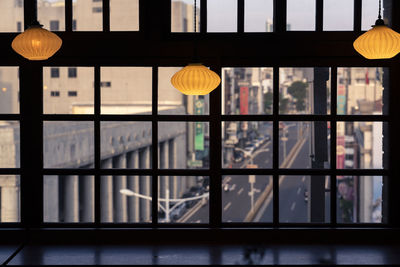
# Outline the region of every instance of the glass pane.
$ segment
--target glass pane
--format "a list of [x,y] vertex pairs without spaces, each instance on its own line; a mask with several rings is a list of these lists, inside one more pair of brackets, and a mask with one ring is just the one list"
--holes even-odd
[[139,0],[110,0],[110,31],[139,31]]
[[245,21],[244,23],[245,27],[244,32],[273,32],[273,0],[245,0]]
[[207,32],[237,32],[237,0],[221,0],[215,1],[207,1]]
[[273,203],[272,205],[273,199],[272,176],[240,175],[234,175],[230,176],[224,176],[222,182],[222,222],[272,222],[273,218]]
[[337,169],[383,169],[383,126],[387,123],[379,122],[337,122]]
[[330,194],[328,190],[330,186],[330,178],[323,176],[279,176],[279,221],[285,223],[328,223],[330,220]]
[[330,156],[330,142],[328,142],[328,131],[327,122],[320,121],[310,122],[294,122],[288,121],[282,122],[279,122],[279,160],[280,168],[307,169],[311,168],[318,169],[329,168]]
[[0,121],[0,168],[20,168],[20,126],[18,121]]
[[[362,30],[366,31],[371,29],[371,26],[375,24],[375,22],[378,18],[379,5],[378,1],[374,0],[362,0]],[[382,14],[383,16],[383,11]]]
[[330,101],[330,68],[280,68],[279,78],[280,90],[279,97],[280,101],[279,106],[279,114],[318,114],[323,115],[329,113]]
[[102,31],[103,27],[102,23],[103,19],[102,1],[84,0],[73,0],[73,31]]
[[63,0],[39,0],[37,4],[38,6],[38,19],[40,23],[44,26],[44,28],[50,31],[65,31],[65,4]]
[[209,168],[209,126],[208,122],[159,122],[158,128],[159,166],[162,169],[202,169]]
[[222,122],[222,162],[224,168],[272,168],[272,158],[273,160],[272,151],[272,140],[273,130],[272,122],[256,121],[234,121],[230,122]]
[[383,176],[337,176],[337,189],[338,193],[337,202],[337,217],[338,223],[382,223],[382,194]]
[[0,32],[22,32],[24,29],[24,0],[15,0],[11,1],[11,0],[6,1],[2,0],[0,3]]
[[44,218],[44,222],[94,222],[94,176],[84,175],[51,175],[49,176],[44,176],[43,185],[43,194],[44,200],[43,206]]
[[152,110],[152,69],[149,67],[101,67],[101,114],[150,114]]
[[337,74],[338,78],[337,93],[337,114],[342,115],[374,115],[383,113],[383,103],[382,98],[383,96],[384,84],[387,85],[388,73],[387,68],[338,68]]
[[273,68],[222,68],[222,114],[234,115],[261,114],[272,114],[273,98]]
[[0,114],[7,113],[19,113],[19,67],[0,67],[0,86],[1,90],[0,93]]
[[[171,32],[194,32],[194,0],[171,0]],[[196,32],[200,32],[200,1],[196,1]]]
[[323,21],[323,30],[328,31],[353,31],[354,9],[354,1],[344,0],[324,0],[324,8],[323,12],[324,16]]
[[44,168],[93,168],[94,156],[94,126],[93,122],[79,121],[72,122],[70,121],[45,121],[44,124],[43,134],[44,164]]
[[159,223],[209,223],[209,207],[208,203],[209,197],[209,177],[197,176],[160,176],[159,179],[158,217]]
[[43,88],[44,114],[94,114],[94,67],[43,67]]
[[209,114],[209,95],[201,96],[194,96],[184,95],[171,84],[171,79],[174,74],[182,69],[181,67],[159,67],[158,94],[158,114],[176,114],[204,115]]
[[127,175],[129,176],[101,176],[100,202],[101,208],[101,222],[114,223],[150,223],[152,219],[152,209],[151,205],[152,187],[152,181],[151,177],[147,176]]
[[287,31],[314,31],[315,29],[316,5],[315,0],[287,0]]
[[0,175],[0,223],[5,222],[20,222],[20,175]]
[[152,123],[141,121],[139,122],[101,122],[101,168],[132,169],[146,169],[151,168],[151,156],[152,134]]

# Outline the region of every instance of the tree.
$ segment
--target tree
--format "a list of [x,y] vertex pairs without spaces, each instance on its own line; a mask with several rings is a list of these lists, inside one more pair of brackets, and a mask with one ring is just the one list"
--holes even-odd
[[273,93],[272,92],[268,92],[264,94],[264,110],[266,114],[272,114],[273,95]]
[[300,81],[294,81],[291,86],[288,87],[288,92],[295,100],[296,98],[296,109],[297,111],[301,111],[305,110],[305,99],[307,95],[307,90],[308,84]]

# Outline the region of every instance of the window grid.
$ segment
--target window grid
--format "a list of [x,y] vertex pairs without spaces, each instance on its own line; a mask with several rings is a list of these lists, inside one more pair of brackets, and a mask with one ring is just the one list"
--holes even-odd
[[[275,206],[279,199],[277,182],[279,178],[278,173],[291,173],[295,174],[300,172],[304,174],[322,173],[331,175],[331,184],[335,186],[331,186],[331,199],[335,198],[336,183],[336,174],[372,175],[376,174],[383,175],[388,175],[390,170],[336,170],[336,150],[331,150],[331,167],[335,167],[330,170],[320,170],[316,171],[312,170],[280,170],[276,173],[277,167],[277,162],[275,158],[274,163],[274,170],[251,170],[252,173],[269,173],[273,174],[274,184],[274,219],[273,226],[279,225],[277,218],[279,218],[279,209],[276,209]],[[357,120],[364,119],[369,121],[373,120],[380,121],[389,121],[389,117],[384,115],[374,116],[363,116],[359,118],[354,118],[351,116],[336,116],[336,109],[336,83],[335,75],[337,71],[335,67],[331,68],[332,74],[331,80],[332,84],[331,96],[331,115],[326,115],[326,120],[331,122],[332,131],[331,132],[331,147],[336,147],[336,121],[341,121],[347,118],[350,120]],[[135,173],[152,174],[154,176],[162,174],[188,174],[189,172],[181,170],[170,170],[166,171],[162,170],[158,170],[152,172],[137,170],[133,172],[128,171],[110,170],[100,170],[99,166],[100,160],[100,153],[95,151],[95,171],[96,175],[95,184],[96,191],[95,202],[99,204],[99,172],[106,174],[119,173]],[[96,66],[97,72],[97,77],[95,72],[95,112],[94,116],[95,128],[95,135],[96,149],[100,148],[100,121],[109,119],[109,121],[119,117],[114,117],[100,116],[100,70],[100,66]],[[279,135],[278,122],[285,119],[284,115],[278,115],[278,110],[279,96],[276,89],[278,79],[275,79],[275,75],[279,76],[278,67],[274,67],[274,111],[273,115],[274,132],[274,136]],[[158,121],[169,120],[173,118],[167,115],[161,116],[154,113],[154,106],[158,105],[154,98],[155,96],[153,87],[153,112],[152,117],[153,127],[153,145],[156,134]],[[66,29],[72,30],[72,0],[66,0]],[[205,121],[209,120],[211,126],[221,122],[225,117],[211,112],[210,115],[202,115]],[[83,170],[47,170],[43,170],[43,174],[52,173],[87,173]],[[206,0],[201,0],[202,8],[202,17],[201,22],[203,26],[207,20],[203,18],[206,16]],[[1,174],[20,174],[20,169],[1,169]],[[56,115],[45,115],[42,120],[60,120],[64,116]],[[85,120],[92,120],[93,116],[89,115],[87,116],[67,116],[72,120],[80,119]],[[16,120],[20,120],[20,115],[9,115],[0,115],[0,118]],[[96,225],[100,225],[99,212],[100,214],[99,205],[97,204],[95,206]],[[199,170],[190,170],[191,174],[196,173],[205,175],[214,171],[210,169],[209,171]],[[335,209],[331,209],[331,224],[336,225],[335,218],[336,218]],[[355,13],[359,11],[361,0],[355,0]],[[242,118],[231,118],[235,120],[250,120],[255,118],[246,117]],[[219,169],[219,174],[230,173],[230,170]],[[25,21],[32,16],[31,12],[25,12]],[[215,91],[210,98],[212,102],[218,97]],[[280,19],[274,18],[274,25],[277,25],[275,20],[282,21],[283,16],[281,11]],[[354,20],[360,20],[359,24],[361,25],[361,16],[354,15]],[[299,116],[297,120],[305,120],[310,116]],[[157,224],[155,218],[158,214],[153,212],[153,224]],[[276,150],[278,143],[274,141],[274,151],[279,151]],[[331,207],[336,206],[336,201],[331,201]],[[275,0],[275,6],[280,2],[287,2],[285,1]],[[28,8],[28,4],[25,3],[25,10],[34,10]],[[210,212],[210,219],[215,217],[212,211]],[[153,156],[157,154],[157,150],[153,148]],[[126,117],[127,120],[136,118],[127,116]],[[354,29],[358,28],[357,23],[354,23]],[[182,119],[190,119],[191,116],[186,116]],[[234,170],[233,173],[242,173],[238,170]],[[202,31],[206,31],[206,27],[201,27]],[[218,194],[214,194],[214,198],[218,199]],[[352,227],[357,227],[357,224],[351,224]],[[153,169],[159,165],[153,164]],[[153,182],[153,189],[157,188]],[[57,224],[57,228],[64,224]],[[222,120],[218,121],[214,118],[219,118]],[[219,142],[218,137],[214,141]],[[154,200],[157,194],[153,194]],[[215,188],[216,192],[221,189]],[[369,224],[362,224],[363,227]],[[84,224],[79,224],[80,228]],[[284,3],[278,6],[284,6]],[[210,132],[216,132],[214,129]],[[94,224],[88,224],[90,227]],[[111,226],[115,227],[116,223]],[[195,120],[199,120],[197,116]],[[103,1],[108,3],[108,0]],[[157,179],[152,180],[157,182]],[[178,226],[183,228],[183,225]],[[155,68],[153,65],[153,72]],[[346,226],[342,224],[339,226]],[[135,227],[131,225],[128,227]]]

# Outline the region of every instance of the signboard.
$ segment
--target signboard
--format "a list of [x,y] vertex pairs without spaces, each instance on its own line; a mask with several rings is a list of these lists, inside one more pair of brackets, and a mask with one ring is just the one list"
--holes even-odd
[[[202,122],[195,122],[195,150],[202,151],[204,150],[204,123]],[[204,114],[204,100],[202,99],[196,99],[194,103],[195,111],[195,115],[200,115]]]
[[201,160],[188,160],[187,164],[189,168],[190,167],[199,167],[199,168],[203,167],[203,161]]
[[345,165],[345,140],[344,136],[337,136],[337,149],[336,147],[337,153],[337,169],[344,169]]
[[240,114],[243,115],[247,115],[248,113],[248,100],[249,88],[247,87],[240,87]]
[[345,89],[344,85],[338,85],[337,98],[337,114],[340,115],[345,115],[346,113],[346,96]]

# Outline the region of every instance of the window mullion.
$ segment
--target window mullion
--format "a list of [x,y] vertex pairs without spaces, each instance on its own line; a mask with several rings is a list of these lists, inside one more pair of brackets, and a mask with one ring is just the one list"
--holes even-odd
[[158,186],[159,188],[158,181],[158,169],[159,165],[158,160],[158,66],[153,66],[152,71],[152,131],[152,172],[153,170],[152,180],[151,185],[152,183],[152,224],[155,226],[158,222]]
[[245,9],[245,5],[244,0],[237,0],[237,32],[239,33],[243,33],[244,31],[244,23]]
[[274,19],[273,17],[274,23],[273,22],[274,27],[274,31],[277,32],[284,32],[286,31],[287,17],[287,0],[274,0]]
[[362,0],[354,0],[354,30],[355,32],[359,32],[361,31],[362,19]]
[[318,32],[322,32],[323,30],[323,0],[316,0],[316,17],[315,30]]
[[103,8],[103,14],[102,12],[103,18],[103,31],[105,32],[109,32],[110,30],[110,0],[103,0],[103,4],[102,2]]
[[65,31],[67,32],[71,32],[73,29],[72,23],[73,19],[73,6],[72,1],[74,0],[65,0]]
[[95,185],[95,223],[97,224],[101,223],[101,183],[100,185],[101,177],[100,171],[101,165],[101,124],[100,120],[101,106],[101,90],[100,86],[101,76],[101,70],[100,66],[95,66],[94,71],[94,131],[95,137],[94,135],[95,148],[94,150],[95,156],[94,166],[95,170],[95,177],[94,181]]
[[[330,153],[331,169],[336,171],[336,126],[337,116],[336,118],[337,112],[337,67],[332,67],[331,70],[331,112],[332,118],[330,121],[330,137],[331,135],[330,144]],[[330,180],[330,220],[332,225],[336,226],[337,222],[336,213],[337,206],[336,203],[337,189],[336,187],[337,183],[337,179],[336,175],[331,175]]]
[[274,67],[273,70],[273,133],[272,137],[273,143],[273,173],[274,171],[273,178],[273,223],[275,227],[279,225],[279,176],[278,172],[279,166],[279,92],[279,67]]
[[20,67],[20,113],[21,117],[20,126],[21,180],[21,222],[27,227],[37,227],[42,224],[43,216],[43,126],[43,122],[41,118],[43,111],[43,68],[41,63],[28,62]]
[[[209,209],[210,226],[214,228],[220,227],[222,218],[222,202],[221,189],[222,185],[221,180],[222,180],[221,173],[222,164],[221,125],[221,97],[222,85],[220,84],[210,95],[210,154],[210,186]],[[218,63],[218,66],[211,66],[211,69],[221,77],[221,68]]]

